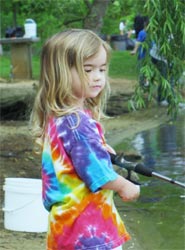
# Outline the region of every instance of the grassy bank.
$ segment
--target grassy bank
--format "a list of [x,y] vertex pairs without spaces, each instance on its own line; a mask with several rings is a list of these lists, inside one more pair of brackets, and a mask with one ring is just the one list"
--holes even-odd
[[[112,51],[112,56],[109,73],[110,77],[117,78],[136,79],[136,73],[137,75],[136,68],[136,58],[135,56],[131,56],[129,51]],[[5,52],[3,56],[0,56],[0,76],[1,78],[10,79],[11,77],[11,61],[10,54],[9,52]],[[35,53],[32,57],[32,61],[33,79],[37,79],[39,78],[40,64],[40,55],[35,55]]]

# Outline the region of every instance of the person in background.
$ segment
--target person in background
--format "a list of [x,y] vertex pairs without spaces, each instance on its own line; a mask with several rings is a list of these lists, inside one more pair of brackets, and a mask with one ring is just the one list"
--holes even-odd
[[[168,68],[166,59],[161,55],[160,54],[159,49],[156,44],[156,43],[153,42],[152,45],[152,49],[151,47],[150,54],[152,63],[156,66],[162,76],[166,79],[167,77],[167,72]],[[167,99],[166,101],[162,94],[162,86],[161,82],[158,86],[158,91],[157,89],[158,94],[157,99],[158,103],[162,105],[163,106],[167,106],[168,104]]]
[[138,60],[143,59],[145,56],[146,50],[143,48],[142,43],[146,40],[147,34],[147,28],[149,21],[148,17],[143,17],[144,27],[143,29],[139,31],[136,41],[134,49],[131,52],[132,56],[133,55],[137,53],[138,53]]
[[[139,72],[142,65],[142,61],[144,58],[146,54],[146,50],[142,45],[142,43],[146,40],[147,34],[147,27],[149,22],[149,18],[146,16],[147,17],[143,17],[144,27],[143,29],[139,31],[138,35],[136,40],[134,49],[130,52],[132,54],[130,55],[135,55],[137,53],[138,64]],[[147,87],[149,83],[148,82],[148,81],[143,74],[139,73],[139,81],[141,85]]]
[[[168,73],[171,71],[173,66],[173,62],[167,62],[166,58],[162,55],[161,55],[159,47],[154,41],[152,44],[152,46],[150,52],[151,60],[158,70],[163,78],[167,80],[169,77],[168,78]],[[162,83],[160,82],[158,83],[157,96],[157,101],[159,105],[164,106],[168,106],[171,100],[167,97],[167,93],[163,87]],[[173,95],[174,93],[174,79],[172,75],[169,80],[170,85],[172,92]],[[182,103],[180,103],[178,104],[179,108],[185,108],[185,105]]]
[[124,35],[125,34],[126,24],[124,21],[121,21],[119,25],[120,35]]
[[103,110],[109,90],[108,73],[108,66],[110,54],[110,46],[90,30],[71,29],[54,35],[46,42],[42,49],[40,85],[31,116],[32,130],[37,143],[41,146],[42,156],[43,204],[49,212],[49,224],[47,238],[47,250],[75,250],[79,249],[90,250],[100,250],[104,249],[121,250],[123,245],[130,237],[114,204],[113,197],[113,192],[117,192],[123,201],[127,202],[137,199],[140,191],[137,186],[115,172],[111,162],[110,153],[116,153],[106,142],[100,120],[104,115]]
[[139,14],[134,18],[134,24],[135,38],[137,39],[139,32],[144,29],[144,17]]
[[139,32],[144,29],[144,21],[145,17],[144,17],[139,14],[136,16],[135,15],[133,29],[129,30],[128,31],[127,33],[129,38],[133,35],[135,35],[135,39],[137,39]]

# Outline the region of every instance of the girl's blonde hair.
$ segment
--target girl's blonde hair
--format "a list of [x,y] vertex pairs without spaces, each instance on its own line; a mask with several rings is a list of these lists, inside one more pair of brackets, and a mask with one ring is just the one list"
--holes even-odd
[[[32,133],[35,137],[37,142],[42,145],[43,143],[45,128],[49,117],[52,116],[58,117],[76,111],[75,103],[77,102],[77,98],[72,94],[72,85],[71,68],[75,67],[78,73],[82,83],[82,90],[84,90],[88,83],[86,73],[83,66],[85,60],[96,54],[102,45],[107,53],[107,64],[109,60],[110,50],[110,46],[94,33],[89,30],[73,29],[59,33],[53,36],[47,41],[43,47],[41,57],[41,69],[39,89],[35,101],[31,117],[31,121]],[[98,120],[102,117],[109,91],[108,77],[106,77],[106,84],[104,90],[95,98],[86,98],[85,105],[92,113],[94,119]]]

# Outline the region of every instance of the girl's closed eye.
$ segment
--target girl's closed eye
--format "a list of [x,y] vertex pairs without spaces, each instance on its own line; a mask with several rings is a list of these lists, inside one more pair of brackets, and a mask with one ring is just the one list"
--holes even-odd
[[102,67],[104,68],[100,68],[100,72],[105,72],[106,71],[106,67]]
[[93,70],[91,69],[85,69],[87,68],[84,69],[86,73],[89,73]]
[[[92,72],[93,69],[91,68],[86,68],[84,69],[86,73],[88,73]],[[99,71],[101,72],[105,72],[106,70],[106,68],[100,68]]]

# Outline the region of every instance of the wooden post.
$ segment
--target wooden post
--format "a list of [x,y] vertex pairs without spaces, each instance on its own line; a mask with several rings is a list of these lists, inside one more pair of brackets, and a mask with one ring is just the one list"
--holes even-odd
[[32,79],[32,53],[31,46],[33,42],[35,42],[39,41],[39,38],[8,38],[6,39],[0,39],[0,43],[3,44],[10,44],[11,46],[11,54],[12,74],[12,78],[17,79]]
[[11,45],[11,54],[12,70],[12,74],[13,78],[22,79],[32,79],[32,60],[31,47],[29,43],[16,43]]

